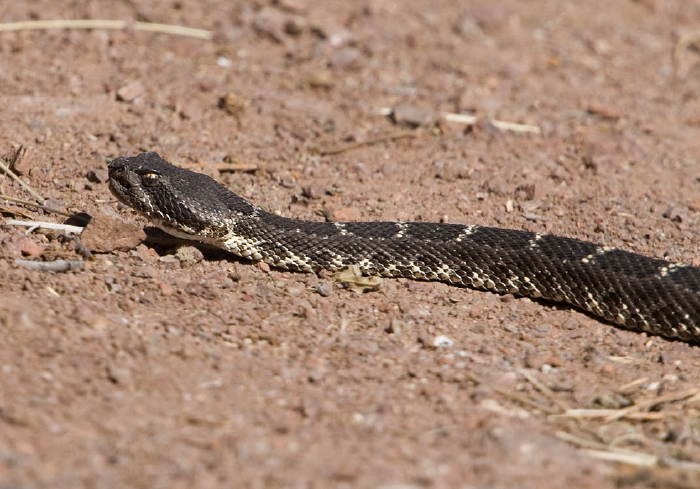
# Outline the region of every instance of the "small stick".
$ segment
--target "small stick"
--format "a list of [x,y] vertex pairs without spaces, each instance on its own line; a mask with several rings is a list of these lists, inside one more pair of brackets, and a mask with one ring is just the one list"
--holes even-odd
[[603,443],[588,439],[577,436],[567,432],[561,431],[555,432],[555,437],[559,439],[568,443],[576,445],[583,448],[595,449],[604,450],[609,449],[609,445]]
[[57,223],[36,221],[30,221],[8,220],[5,224],[11,225],[22,226],[30,228],[32,230],[39,228],[63,231],[67,233],[80,234],[84,229],[84,227]]
[[636,452],[627,453],[623,452],[617,452],[605,450],[580,449],[580,453],[600,460],[624,463],[635,466],[646,467],[651,467],[657,465],[660,460],[658,456]]
[[219,172],[234,172],[253,173],[259,170],[259,166],[252,164],[225,164],[223,165],[217,165],[216,167]]
[[520,369],[519,373],[525,377],[534,387],[547,397],[562,410],[566,411],[571,408],[564,402],[558,399],[551,390],[534,377],[531,373],[524,369]]
[[[39,203],[43,205],[46,201],[42,196],[35,191],[27,184],[20,179],[9,167],[4,161],[5,160],[0,159],[0,169],[9,176],[16,181],[36,199]],[[22,149],[21,146],[16,154],[15,157],[16,159]]]
[[206,40],[210,40],[214,37],[212,31],[198,29],[175,25],[143,22],[132,22],[120,20],[78,19],[60,19],[56,20],[23,21],[19,22],[0,24],[0,31],[38,30],[57,29],[113,29],[120,30],[131,28],[136,31],[154,32],[175,35],[190,37]]
[[[496,120],[488,120],[495,127],[501,130],[524,133],[541,134],[541,128],[537,126],[516,123]],[[475,116],[445,112],[441,112],[440,114],[446,121],[461,123],[467,125],[472,125],[478,122],[479,118]]]
[[612,447],[608,445],[583,438],[564,432],[558,432],[554,434],[558,439],[581,447],[580,452],[595,458],[632,464],[633,465],[639,465],[650,466],[658,463],[660,457],[639,452]]
[[354,143],[343,147],[320,150],[319,153],[322,156],[333,155],[338,154],[364,146],[369,146],[388,141],[392,141],[397,139],[418,137],[421,133],[411,132],[405,132],[376,138],[362,142]]
[[16,259],[15,264],[32,270],[36,270],[44,272],[48,271],[60,273],[72,270],[82,270],[85,265],[85,261],[79,261],[57,260],[50,262],[44,262]]
[[627,416],[631,413],[641,411],[665,403],[681,401],[700,394],[700,388],[692,388],[683,391],[673,392],[660,396],[656,398],[647,400],[631,406],[617,410],[615,414],[610,415],[605,421],[609,422],[615,421]]
[[73,241],[75,245],[75,251],[80,255],[87,260],[91,261],[95,261],[96,259],[92,253],[82,242],[78,236],[66,236],[68,239]]
[[[568,409],[562,414],[553,416],[555,417],[572,418],[607,418],[610,416],[619,414],[617,409]],[[663,413],[657,412],[633,412],[625,415],[625,419],[644,420],[658,420],[667,416]]]
[[510,392],[485,382],[478,377],[472,374],[467,374],[470,379],[471,380],[478,385],[485,385],[500,395],[506,398],[542,412],[548,415],[553,415],[557,413],[546,406],[542,406],[536,402],[530,400],[518,394]]
[[56,213],[68,217],[75,217],[80,218],[80,216],[77,216],[66,211],[61,210],[38,204],[31,202],[0,194],[0,199],[33,207],[38,208],[51,213]]

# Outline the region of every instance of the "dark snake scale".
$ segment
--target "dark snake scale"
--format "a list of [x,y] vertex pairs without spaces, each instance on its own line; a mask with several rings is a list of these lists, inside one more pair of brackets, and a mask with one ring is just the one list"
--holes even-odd
[[297,272],[316,272],[358,265],[363,274],[440,281],[456,285],[566,303],[627,329],[700,344],[700,268],[672,263],[584,241],[545,234],[472,225],[398,222],[353,222],[345,223],[313,222],[280,217],[251,204],[208,176],[171,165],[155,153],[144,153],[137,156],[116,158],[109,165],[109,183],[112,193],[121,201],[147,217],[155,224],[174,236],[205,242],[227,250],[241,257]]

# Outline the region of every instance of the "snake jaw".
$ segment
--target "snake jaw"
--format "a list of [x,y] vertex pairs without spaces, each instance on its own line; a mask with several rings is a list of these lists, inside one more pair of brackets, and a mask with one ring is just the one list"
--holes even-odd
[[[121,202],[143,213],[147,213],[148,211],[143,204],[144,200],[145,192],[139,189],[139,185],[138,176],[133,172],[129,171],[128,158],[120,157],[113,160],[108,166],[109,178],[109,188],[113,195]],[[136,194],[140,197],[139,199]]]

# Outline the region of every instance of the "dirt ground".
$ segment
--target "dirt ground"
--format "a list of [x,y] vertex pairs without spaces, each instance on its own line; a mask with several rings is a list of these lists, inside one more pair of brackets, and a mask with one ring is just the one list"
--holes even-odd
[[[700,170],[700,56],[686,37],[700,28],[700,2],[664,0],[576,1],[330,1],[29,1],[0,3],[0,22],[59,19],[115,19],[189,26],[214,32],[212,40],[144,31],[49,29],[0,32],[0,153],[7,162],[21,145],[27,150],[14,167],[53,206],[94,216],[84,235],[88,248],[122,246],[64,274],[27,269],[15,261],[83,260],[74,243],[59,233],[7,224],[10,219],[64,222],[63,216],[3,201],[0,234],[0,488],[66,487],[425,488],[700,488],[700,348],[621,330],[566,307],[430,283],[386,279],[378,291],[361,294],[340,287],[332,278],[269,270],[214,251],[141,240],[146,221],[115,201],[105,184],[106,163],[116,156],[155,150],[171,162],[210,174],[256,204],[286,216],[314,220],[415,220],[481,224],[573,236],[683,263],[699,264]],[[33,201],[22,187],[2,174],[0,194]],[[477,115],[476,124],[451,121],[440,113]]]

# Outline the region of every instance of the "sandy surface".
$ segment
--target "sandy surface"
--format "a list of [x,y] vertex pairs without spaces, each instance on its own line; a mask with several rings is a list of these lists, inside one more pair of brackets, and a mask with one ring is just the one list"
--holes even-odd
[[[0,33],[0,152],[7,160],[21,144],[27,149],[16,169],[53,206],[93,215],[89,248],[125,237],[121,250],[98,254],[83,270],[53,273],[25,269],[14,260],[81,260],[74,243],[48,231],[31,232],[5,223],[10,218],[62,222],[62,216],[4,203],[0,235],[0,487],[197,487],[540,488],[699,487],[700,454],[700,349],[624,331],[567,308],[431,283],[386,279],[379,291],[361,294],[339,288],[331,278],[267,270],[216,252],[139,242],[145,221],[114,201],[104,181],[107,159],[152,149],[177,164],[208,173],[260,206],[290,217],[317,220],[416,220],[482,224],[572,236],[685,263],[699,263],[700,56],[690,48],[671,56],[678,40],[698,28],[700,4],[692,1],[433,1],[316,2],[295,0],[237,2],[180,0],[164,2],[33,1],[0,3],[0,22],[51,19],[114,19],[184,25],[214,31],[213,40],[127,30],[26,30]],[[435,117],[437,112],[473,114],[484,119],[472,127]],[[499,129],[486,118],[540,127],[540,134]],[[19,185],[1,176],[1,193],[31,200]],[[397,107],[397,123],[382,110]]]

